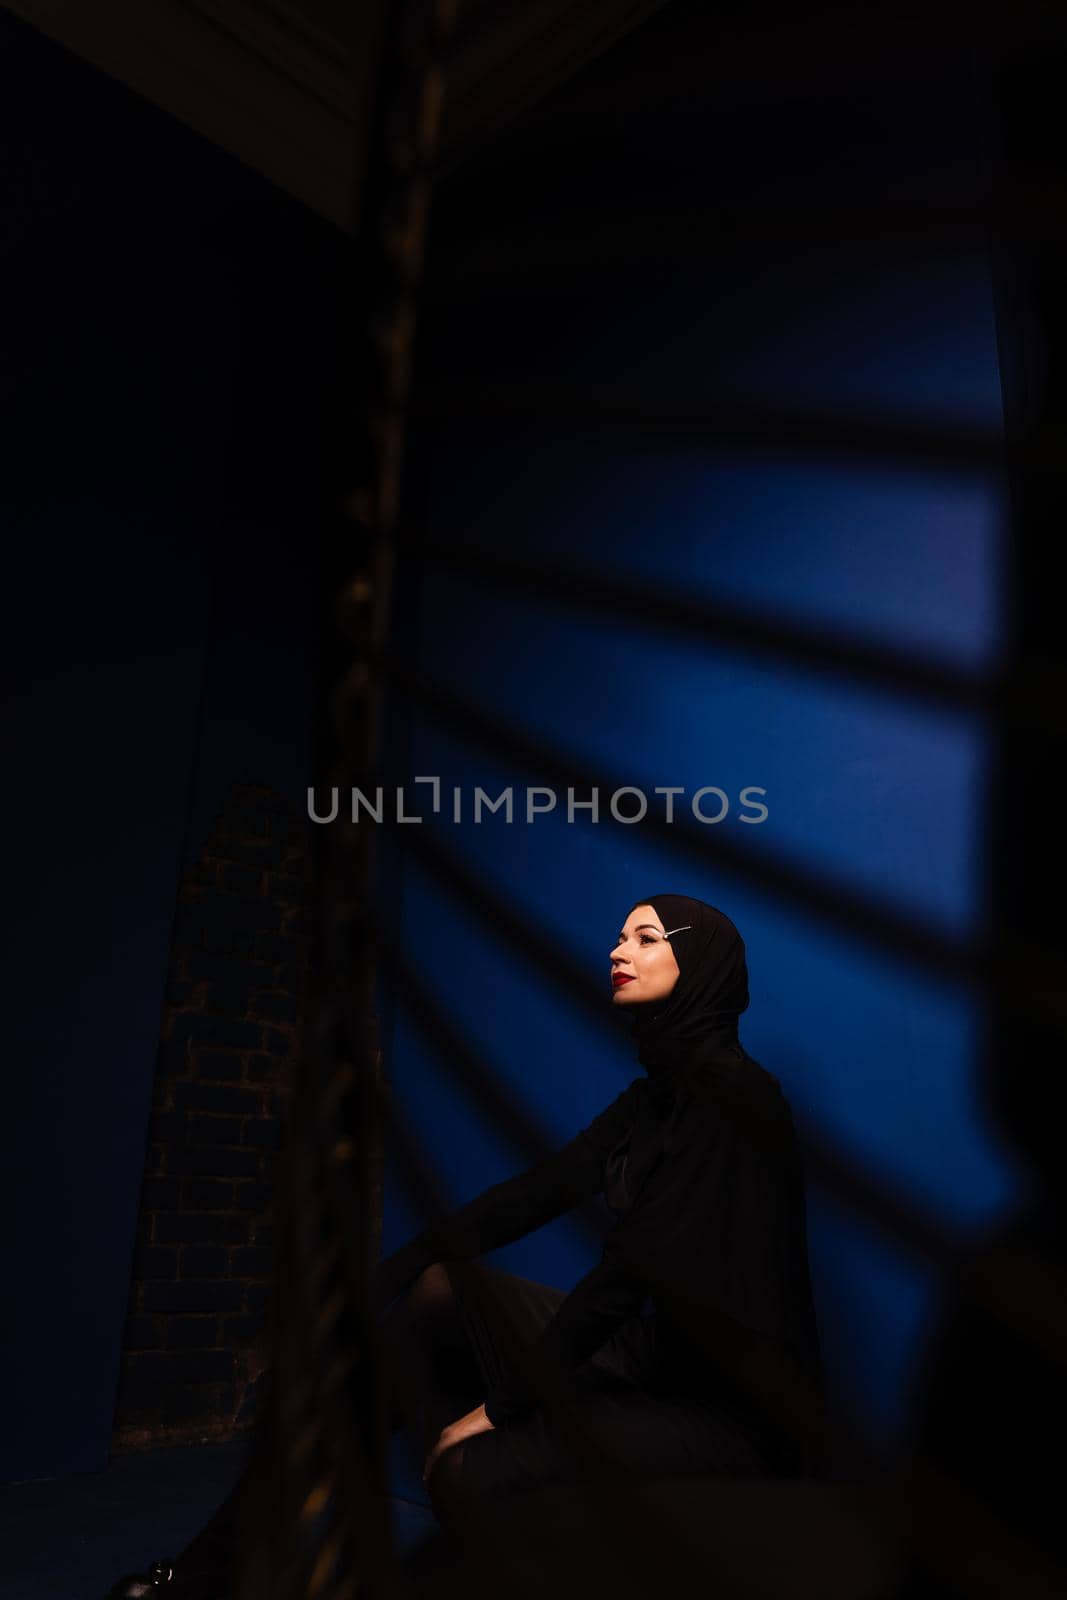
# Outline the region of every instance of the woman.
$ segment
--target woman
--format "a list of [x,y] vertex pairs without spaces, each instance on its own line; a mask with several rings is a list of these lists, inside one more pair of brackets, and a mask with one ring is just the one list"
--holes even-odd
[[[810,1443],[796,1427],[817,1408],[821,1369],[807,1258],[803,1182],[790,1111],[777,1083],[739,1044],[736,1022],[749,1001],[744,943],[729,917],[699,899],[664,893],[634,903],[610,954],[611,1004],[628,1019],[645,1073],[557,1154],[525,1174],[494,1186],[411,1241],[378,1267],[378,1286],[394,1419],[405,1416],[425,1454],[424,1478],[439,1516],[448,1517],[458,1495],[501,1493],[603,1473],[650,1478],[697,1474],[798,1475],[815,1470]],[[602,1191],[616,1218],[599,1263],[568,1293],[474,1263],[472,1258],[524,1235]],[[235,1495],[171,1570],[121,1585],[114,1595],[148,1594],[161,1582],[189,1595],[214,1595],[209,1570],[230,1558]]]
[[[803,1182],[790,1111],[776,1081],[742,1049],[736,1025],[749,1000],[744,943],[729,917],[699,899],[663,893],[633,905],[610,956],[613,1006],[628,1018],[646,1076],[635,1081],[578,1136],[543,1164],[482,1194],[395,1253],[379,1267],[382,1303],[401,1295],[385,1319],[395,1389],[420,1372],[423,1384],[408,1409],[426,1452],[425,1482],[442,1513],[456,1492],[499,1493],[608,1471],[647,1478],[697,1474],[795,1475],[816,1470],[810,1444],[797,1433],[797,1415],[812,1421],[822,1380],[807,1257]],[[525,1235],[601,1191],[617,1218],[600,1261],[568,1294],[470,1262],[471,1258]]]

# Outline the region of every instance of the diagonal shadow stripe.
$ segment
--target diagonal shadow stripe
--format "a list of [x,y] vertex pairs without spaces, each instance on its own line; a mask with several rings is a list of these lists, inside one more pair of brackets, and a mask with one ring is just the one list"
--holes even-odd
[[530,561],[444,539],[430,539],[418,547],[428,565],[448,573],[538,596],[587,613],[592,612],[714,651],[729,650],[831,676],[837,683],[868,688],[942,709],[990,717],[998,710],[1006,692],[997,678],[940,660],[880,645],[861,634],[806,625],[738,606],[620,578],[602,570],[594,572]]
[[413,399],[413,418],[448,423],[458,418],[495,422],[502,420],[554,427],[565,425],[615,433],[629,430],[699,441],[711,452],[720,449],[753,456],[800,455],[807,461],[818,458],[889,462],[970,470],[998,476],[1003,471],[1005,447],[1000,432],[903,417],[887,419],[779,409],[771,404],[754,404],[741,396],[676,407],[658,406],[641,397],[622,395],[617,385],[610,389],[529,381],[516,388],[495,380],[475,383],[450,381],[446,384],[425,384]]

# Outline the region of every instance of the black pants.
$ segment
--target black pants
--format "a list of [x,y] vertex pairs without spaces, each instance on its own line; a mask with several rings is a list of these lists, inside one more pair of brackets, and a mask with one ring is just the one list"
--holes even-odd
[[[572,1398],[562,1410],[543,1409],[509,1420],[443,1453],[431,1477],[430,1488],[438,1515],[447,1521],[459,1495],[480,1497],[607,1476],[643,1480],[698,1476],[776,1475],[776,1468],[756,1436],[709,1403],[675,1394],[657,1363],[655,1319],[637,1317],[626,1323],[577,1375]],[[449,1263],[431,1268],[386,1313],[381,1329],[392,1424],[409,1426],[418,1450],[428,1452],[442,1428],[503,1390],[521,1357],[521,1346],[532,1344],[566,1296],[560,1290],[474,1263]],[[212,1598],[230,1591],[241,1484],[177,1560],[178,1593]]]
[[[441,1456],[429,1484],[437,1504],[455,1493],[482,1496],[604,1476],[647,1480],[699,1475],[767,1475],[776,1470],[758,1436],[709,1401],[678,1393],[657,1361],[655,1317],[633,1317],[579,1372],[568,1403],[501,1420],[500,1426],[470,1438]],[[507,1389],[525,1345],[531,1345],[565,1299],[565,1292],[481,1265],[450,1262],[430,1269],[390,1315],[397,1360],[417,1369],[422,1392],[413,1409],[419,1448],[428,1448],[444,1425]]]

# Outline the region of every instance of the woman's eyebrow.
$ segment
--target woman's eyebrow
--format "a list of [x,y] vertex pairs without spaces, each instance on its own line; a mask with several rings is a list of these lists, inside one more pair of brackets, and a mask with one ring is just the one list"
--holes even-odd
[[[658,933],[662,931],[656,925],[648,924],[636,925],[634,932],[644,929],[649,929]],[[620,930],[618,937],[621,941],[625,936],[625,930]]]

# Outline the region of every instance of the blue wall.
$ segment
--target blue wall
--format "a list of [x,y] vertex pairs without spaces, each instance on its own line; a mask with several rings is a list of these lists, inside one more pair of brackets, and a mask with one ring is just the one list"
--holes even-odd
[[[436,328],[430,365],[438,382],[553,384],[678,411],[733,403],[841,423],[820,446],[680,439],[677,431],[439,419],[431,431],[430,532],[470,545],[719,600],[763,617],[814,624],[975,672],[995,667],[1009,627],[1002,585],[1006,492],[995,468],[848,448],[852,425],[942,429],[996,444],[1002,425],[990,269],[980,228],[961,224],[948,238],[814,235],[792,250],[733,239],[695,265],[603,277],[583,296],[552,284],[479,294],[477,283]],[[424,581],[417,621],[417,666],[435,681],[650,793],[655,785],[764,786],[770,816],[758,827],[739,822],[737,805],[708,835],[801,865],[958,937],[977,932],[986,909],[986,781],[994,754],[979,716],[919,707],[904,697],[782,666],[728,645],[684,643],[469,578],[433,572]],[[432,822],[466,863],[552,934],[560,964],[604,981],[614,932],[636,895],[664,888],[699,895],[726,909],[747,939],[752,997],[741,1035],[809,1122],[949,1225],[974,1229],[1001,1214],[1022,1181],[977,1100],[981,1004],[919,968],[895,962],[714,863],[696,870],[633,826],[561,818],[452,824],[447,810]],[[425,979],[523,1102],[568,1138],[639,1071],[623,1038],[615,1045],[570,1011],[530,969],[454,908],[420,867],[404,870],[402,930]],[[823,1336],[834,1391],[884,1443],[906,1438],[915,1365],[940,1300],[933,1277],[830,1195],[812,1188],[810,1234]],[[400,1100],[438,1160],[452,1202],[517,1169],[518,1157],[483,1123],[399,1007],[389,1057]],[[973,201],[977,139],[963,84],[949,156],[922,117],[954,92],[942,82],[924,107],[908,100],[913,142],[895,149],[896,197]],[[491,794],[553,779],[521,772],[414,716],[407,771]],[[498,1253],[504,1267],[566,1287],[592,1263],[591,1249],[568,1219]],[[839,196],[877,176],[826,114],[826,150]],[[386,1245],[400,1242],[417,1220],[394,1183],[386,1216]],[[873,150],[901,134],[896,108],[868,110]]]

